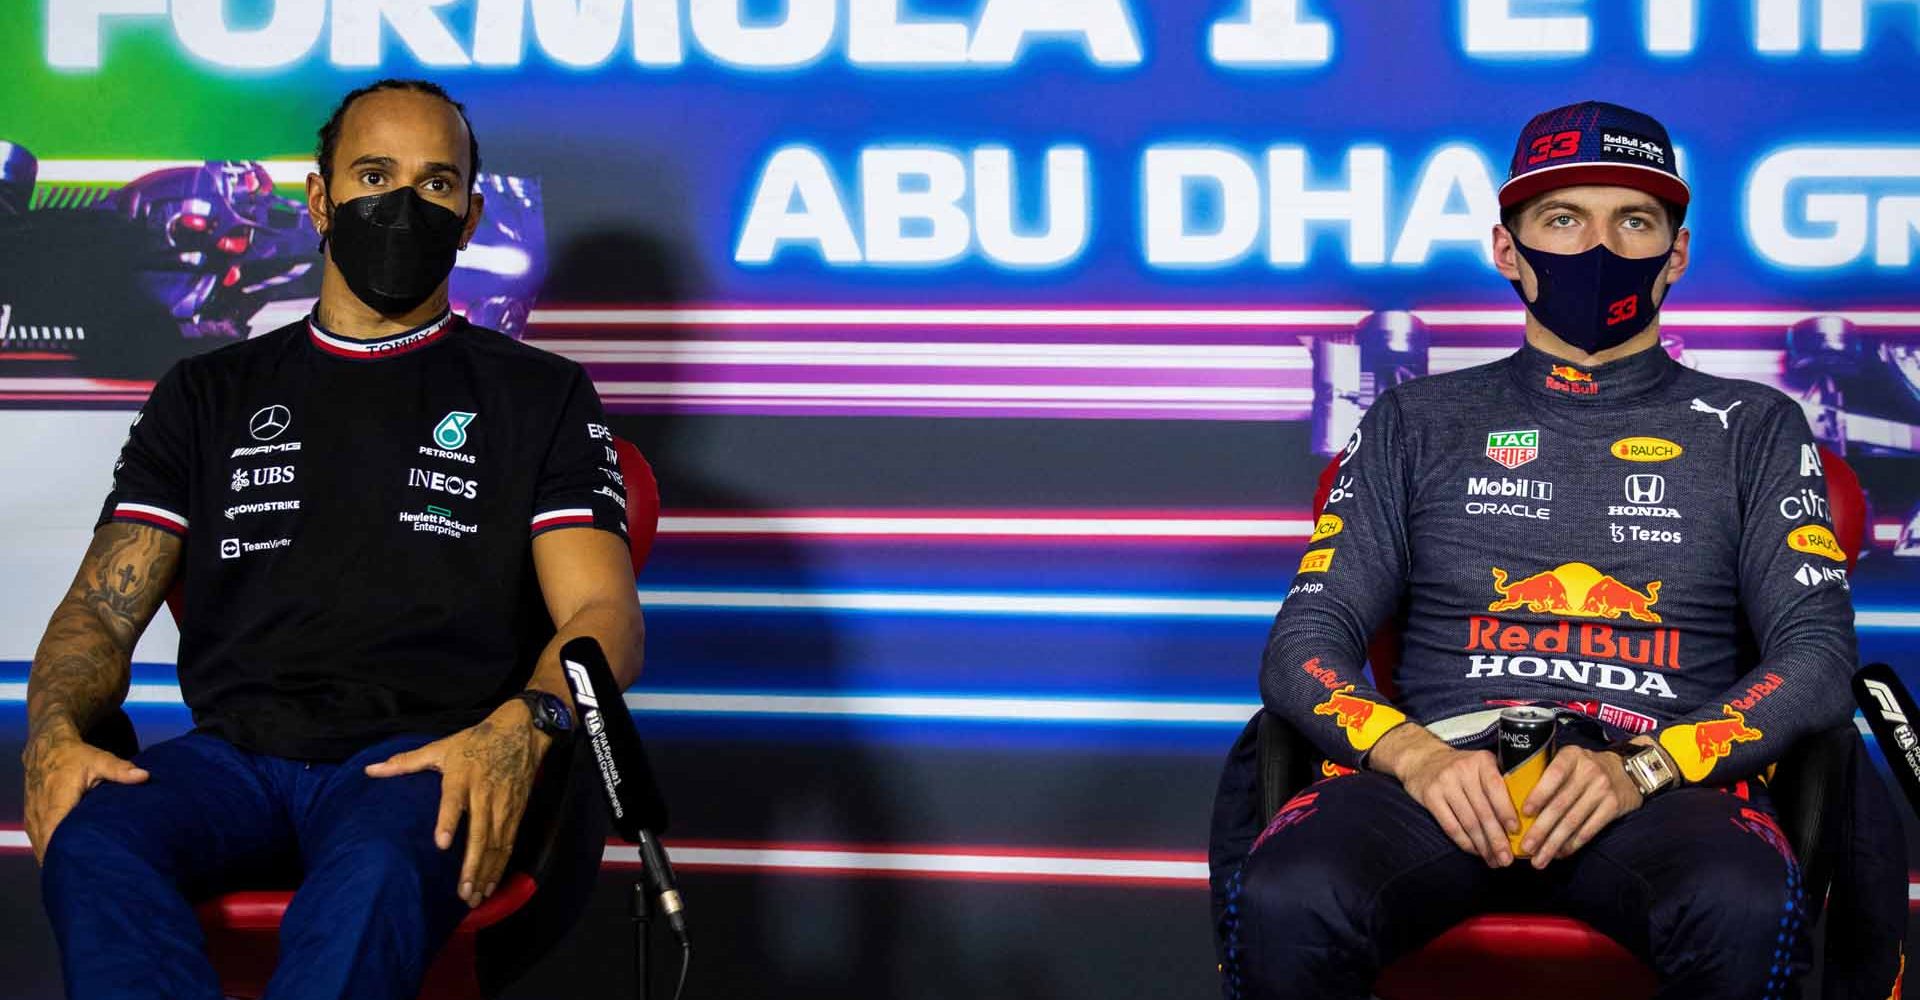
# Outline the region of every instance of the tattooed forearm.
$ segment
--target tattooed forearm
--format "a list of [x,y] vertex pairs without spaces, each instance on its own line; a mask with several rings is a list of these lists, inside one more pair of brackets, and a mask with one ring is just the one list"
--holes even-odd
[[66,596],[55,610],[34,659],[28,689],[28,728],[33,732],[72,729],[81,733],[106,710],[124,698],[129,680],[128,667],[135,642],[162,601],[174,577],[182,549],[181,539],[151,527],[114,523],[100,527]]

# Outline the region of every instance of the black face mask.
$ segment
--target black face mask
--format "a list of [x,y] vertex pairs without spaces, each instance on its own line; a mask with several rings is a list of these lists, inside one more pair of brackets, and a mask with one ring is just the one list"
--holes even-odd
[[420,197],[411,187],[384,193],[365,196],[333,205],[332,225],[326,239],[333,260],[352,292],[365,304],[386,316],[408,313],[430,297],[452,271],[465,228],[465,218]]
[[1530,312],[1550,331],[1568,344],[1590,355],[1620,345],[1645,329],[1655,318],[1659,305],[1654,298],[1654,288],[1673,251],[1646,258],[1625,258],[1601,244],[1579,254],[1560,254],[1528,247],[1515,238],[1514,244],[1534,272],[1539,290],[1534,300],[1527,302],[1520,281],[1511,282]]

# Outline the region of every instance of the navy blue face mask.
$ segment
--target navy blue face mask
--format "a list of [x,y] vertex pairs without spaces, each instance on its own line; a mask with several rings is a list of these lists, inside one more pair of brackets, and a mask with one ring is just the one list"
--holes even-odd
[[1622,257],[1601,244],[1579,254],[1559,254],[1527,247],[1515,237],[1514,244],[1534,272],[1539,286],[1536,298],[1528,303],[1520,281],[1511,282],[1532,315],[1546,328],[1568,344],[1590,355],[1620,345],[1645,329],[1654,319],[1660,306],[1654,299],[1654,286],[1674,250],[1646,258]]

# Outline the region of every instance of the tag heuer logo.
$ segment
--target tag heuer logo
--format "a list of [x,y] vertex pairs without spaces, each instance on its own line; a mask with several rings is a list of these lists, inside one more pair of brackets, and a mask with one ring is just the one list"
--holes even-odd
[[467,441],[466,427],[476,418],[475,412],[451,411],[434,427],[433,438],[437,446],[449,450],[459,450]]
[[1536,459],[1539,453],[1537,430],[1514,430],[1489,433],[1487,439],[1486,456],[1508,469],[1515,469]]

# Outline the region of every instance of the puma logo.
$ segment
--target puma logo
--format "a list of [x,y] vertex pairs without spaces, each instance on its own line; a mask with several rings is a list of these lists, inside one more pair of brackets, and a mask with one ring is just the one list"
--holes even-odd
[[1716,408],[1696,397],[1691,402],[1691,408],[1692,412],[1709,413],[1718,417],[1723,429],[1728,429],[1728,419],[1732,410],[1744,401],[1736,401],[1724,409]]

